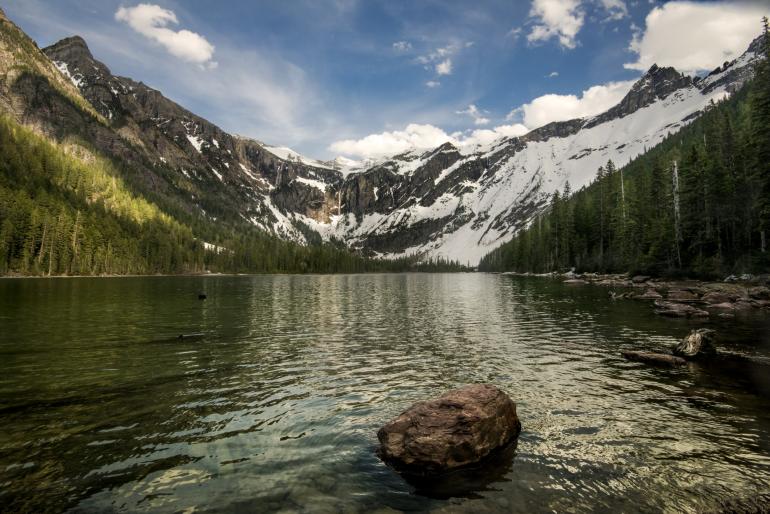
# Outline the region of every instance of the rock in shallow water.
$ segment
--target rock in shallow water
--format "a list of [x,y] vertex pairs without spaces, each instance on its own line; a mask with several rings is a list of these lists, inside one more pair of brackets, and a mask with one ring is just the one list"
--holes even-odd
[[424,474],[436,474],[479,462],[495,450],[509,444],[519,433],[522,428],[516,412],[516,405],[505,393],[495,386],[484,384],[474,384],[450,391],[436,399],[417,403],[389,422],[378,431],[378,438],[381,444],[379,452],[384,461],[410,472]]

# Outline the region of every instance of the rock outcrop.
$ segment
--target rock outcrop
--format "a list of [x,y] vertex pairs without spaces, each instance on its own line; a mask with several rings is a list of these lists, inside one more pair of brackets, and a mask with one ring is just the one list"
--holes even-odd
[[419,474],[435,474],[477,463],[499,448],[503,447],[516,438],[522,428],[516,412],[516,405],[505,393],[495,386],[483,384],[474,384],[450,391],[436,399],[417,403],[383,426],[377,433],[380,444],[379,455],[387,462],[402,470]]

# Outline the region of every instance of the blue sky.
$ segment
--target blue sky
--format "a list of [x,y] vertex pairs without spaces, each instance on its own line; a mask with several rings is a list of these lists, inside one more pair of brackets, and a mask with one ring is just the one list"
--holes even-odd
[[148,0],[142,3],[106,0],[5,0],[2,7],[41,47],[73,34],[84,36],[96,58],[108,65],[113,73],[142,81],[224,129],[321,158],[342,154],[357,158],[399,151],[404,146],[429,146],[442,140],[472,141],[504,134],[519,134],[549,121],[597,113],[614,104],[653,61],[693,73],[708,70],[741,53],[759,32],[759,16],[769,11],[767,2],[658,2],[646,0],[480,0],[475,2],[446,0],[386,0],[182,1]]

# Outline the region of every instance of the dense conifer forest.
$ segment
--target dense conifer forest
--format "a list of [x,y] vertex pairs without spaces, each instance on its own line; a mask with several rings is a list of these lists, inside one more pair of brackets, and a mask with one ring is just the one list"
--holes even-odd
[[[133,194],[112,162],[97,155],[79,142],[56,144],[3,116],[0,120],[0,274],[37,275],[79,275],[235,272],[254,273],[291,272],[442,271],[463,269],[458,264],[440,260],[418,263],[413,259],[384,260],[368,259],[332,245],[316,245],[302,246],[275,238],[249,226],[232,227],[191,219],[181,221],[140,196]],[[202,239],[195,234],[207,234],[210,238]]]
[[[610,162],[598,169],[596,178],[589,186],[573,192],[567,184],[563,192],[554,194],[549,209],[534,219],[526,230],[482,259],[480,269],[490,271],[547,272],[574,268],[588,272],[641,272],[657,274],[685,274],[708,277],[740,272],[766,272],[770,267],[770,126],[770,62],[764,58],[757,66],[754,80],[726,100],[712,106],[693,123],[620,169]],[[770,39],[765,19],[764,54],[770,57]]]

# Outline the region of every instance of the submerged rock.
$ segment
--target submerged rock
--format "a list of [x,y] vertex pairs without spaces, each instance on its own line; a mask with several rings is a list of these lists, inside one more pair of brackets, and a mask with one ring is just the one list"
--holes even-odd
[[657,300],[655,303],[656,310],[654,311],[659,315],[671,317],[684,317],[688,318],[695,317],[709,317],[709,312],[684,304],[667,301]]
[[674,347],[673,352],[675,355],[683,357],[687,359],[695,359],[711,357],[715,355],[716,351],[713,345],[716,338],[716,334],[714,330],[708,329],[697,329],[692,331],[682,341]]
[[385,461],[405,470],[422,474],[435,474],[479,462],[495,450],[509,444],[519,433],[522,428],[516,412],[516,405],[505,393],[495,386],[484,384],[474,384],[450,391],[436,399],[416,403],[381,428],[377,433],[380,444],[379,454]]
[[686,360],[680,357],[668,354],[639,351],[623,351],[622,356],[627,359],[634,361],[657,365],[676,366],[683,366],[687,364]]

